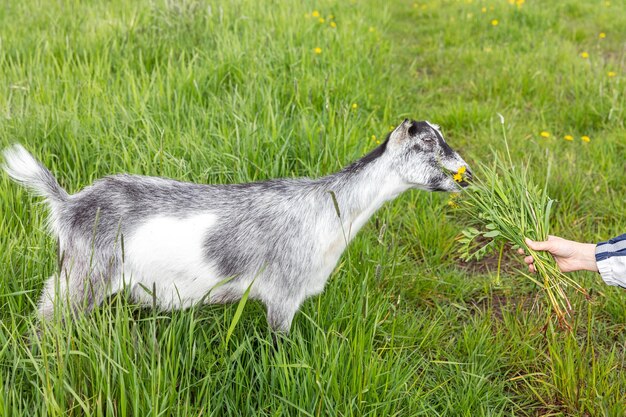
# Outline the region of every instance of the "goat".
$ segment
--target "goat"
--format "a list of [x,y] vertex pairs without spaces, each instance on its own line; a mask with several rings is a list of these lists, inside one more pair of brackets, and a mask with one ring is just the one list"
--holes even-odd
[[249,288],[249,297],[265,303],[269,325],[275,331],[289,332],[294,314],[306,298],[320,293],[350,240],[381,205],[412,187],[432,191],[458,191],[466,182],[455,182],[450,173],[465,167],[468,181],[471,174],[464,160],[447,145],[437,125],[405,119],[376,149],[340,171],[321,178],[276,179],[251,183],[216,185],[195,184],[162,178],[123,174],[104,177],[71,196],[67,193],[48,170],[18,143],[4,150],[5,170],[12,179],[44,197],[50,208],[49,225],[58,242],[61,261],[58,273],[47,280],[38,305],[38,314],[44,321],[53,317],[56,296],[69,303],[71,312],[90,311],[108,296],[127,287],[138,304],[152,305],[155,299],[158,307],[167,310],[186,308],[198,302],[223,303],[238,301]]

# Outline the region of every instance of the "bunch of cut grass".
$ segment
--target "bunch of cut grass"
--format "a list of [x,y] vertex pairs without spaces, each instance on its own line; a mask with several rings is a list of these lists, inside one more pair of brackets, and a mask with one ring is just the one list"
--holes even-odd
[[528,173],[529,163],[515,165],[511,158],[503,122],[502,122],[506,156],[494,151],[492,164],[479,164],[480,177],[476,178],[464,191],[459,203],[459,209],[470,217],[470,227],[462,231],[462,235],[458,240],[460,244],[459,254],[464,261],[479,260],[496,248],[500,248],[500,259],[505,244],[510,244],[514,249],[523,248],[525,252],[533,257],[537,274],[533,276],[520,269],[520,274],[538,285],[545,293],[555,315],[564,327],[571,328],[568,321],[572,308],[565,290],[570,287],[586,295],[587,291],[561,271],[550,253],[533,251],[525,243],[525,238],[542,241],[548,238],[552,208],[555,201],[548,196],[547,189],[550,173],[550,163],[548,166],[543,187],[536,184]]

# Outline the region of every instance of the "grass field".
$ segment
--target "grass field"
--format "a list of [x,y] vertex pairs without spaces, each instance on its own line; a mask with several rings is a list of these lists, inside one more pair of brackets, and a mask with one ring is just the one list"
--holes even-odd
[[[498,112],[503,114],[514,160],[531,159],[531,168],[540,181],[550,157],[554,162],[549,194],[558,201],[551,231],[568,238],[596,242],[626,232],[626,31],[626,5],[620,1],[527,1],[515,6],[506,0],[402,1],[367,0],[303,2],[235,0],[225,2],[177,1],[26,1],[6,3],[0,11],[0,146],[20,141],[53,171],[70,193],[109,173],[128,172],[213,183],[252,181],[282,176],[320,176],[334,171],[373,148],[404,116],[440,123],[449,143],[471,163],[490,159],[490,148],[503,149]],[[420,416],[626,416],[626,291],[604,285],[597,274],[573,274],[593,294],[590,301],[571,293],[575,313],[572,333],[561,330],[548,320],[548,307],[536,288],[514,272],[521,259],[507,254],[499,284],[494,262],[466,265],[455,257],[455,240],[465,223],[449,205],[449,195],[412,191],[381,208],[343,255],[323,294],[307,301],[295,318],[291,333],[273,342],[261,305],[249,301],[230,338],[228,331],[238,306],[202,306],[173,314],[135,307],[124,293],[111,298],[93,314],[68,324],[51,323],[40,339],[29,337],[36,325],[32,313],[44,279],[56,272],[56,243],[45,231],[45,207],[2,174],[0,178],[0,416],[103,416]]]

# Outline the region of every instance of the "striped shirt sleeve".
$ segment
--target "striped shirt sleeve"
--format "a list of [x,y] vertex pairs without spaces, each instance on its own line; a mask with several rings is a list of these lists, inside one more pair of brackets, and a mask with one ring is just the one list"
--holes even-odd
[[606,284],[626,288],[626,233],[605,242],[597,243],[595,255],[598,269],[602,277]]

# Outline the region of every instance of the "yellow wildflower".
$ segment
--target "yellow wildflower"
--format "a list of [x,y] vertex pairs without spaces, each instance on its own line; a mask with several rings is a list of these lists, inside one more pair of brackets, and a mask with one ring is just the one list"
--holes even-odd
[[582,141],[588,143],[590,142],[590,137],[585,135],[584,134],[581,138]]
[[573,141],[573,139],[574,139],[572,135],[566,135],[565,134],[564,139],[568,141]]
[[336,28],[337,26],[337,24],[333,21],[330,22],[330,27],[332,28]]
[[580,53],[580,57],[584,59],[588,59],[589,57],[589,56],[588,52],[585,51]]
[[374,135],[372,135],[371,138],[372,141],[376,141],[377,139],[378,138]]
[[550,137],[550,133],[546,131],[542,131],[540,134],[540,136],[544,138],[548,138]]
[[458,170],[457,173],[462,175],[466,172],[466,168],[465,166],[461,166]]
[[515,3],[518,8],[521,8],[522,6],[525,2],[525,0],[516,0]]
[[599,34],[599,38],[602,39],[606,38],[606,33],[602,32],[600,33]]
[[493,19],[491,22],[492,26],[497,26],[499,22],[498,21],[497,19]]
[[312,12],[312,16],[315,17],[320,17],[320,15],[319,11],[315,10]]
[[324,18],[320,18],[318,19],[319,23],[324,23],[325,21],[325,19]]
[[455,201],[451,199],[452,200],[449,200],[447,204],[448,204],[448,206],[452,208],[456,208],[460,206],[455,202]]
[[461,174],[459,173],[457,173],[453,175],[453,180],[457,182],[461,182],[463,178]]
[[315,49],[314,47],[314,53],[316,54],[320,54],[322,53],[322,49],[320,47],[316,47]]
[[610,71],[607,73],[608,77],[614,77],[618,74],[617,73],[613,71]]
[[356,109],[358,108],[358,104],[357,103],[353,103],[352,105],[352,109]]

